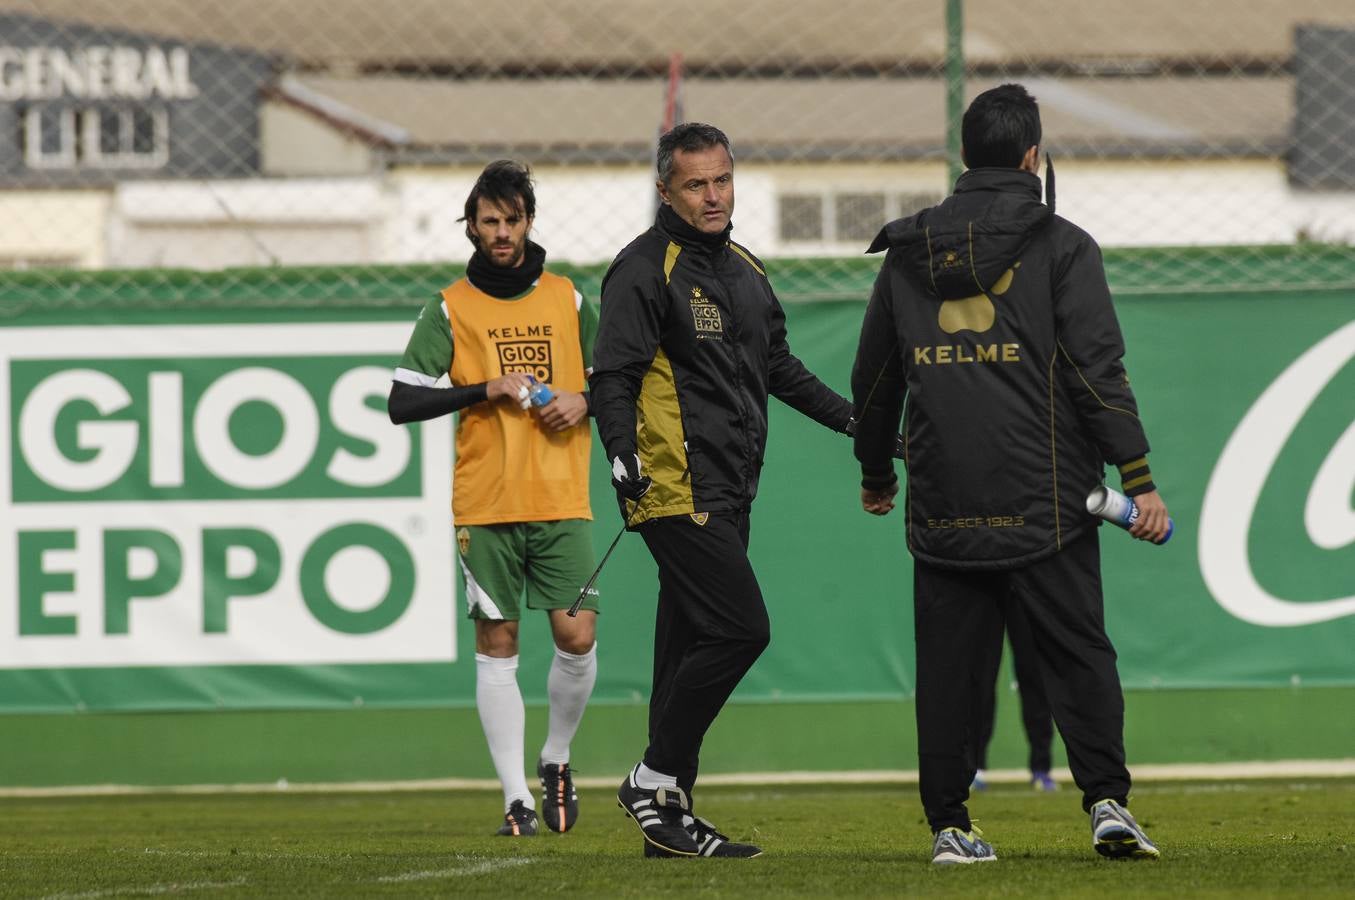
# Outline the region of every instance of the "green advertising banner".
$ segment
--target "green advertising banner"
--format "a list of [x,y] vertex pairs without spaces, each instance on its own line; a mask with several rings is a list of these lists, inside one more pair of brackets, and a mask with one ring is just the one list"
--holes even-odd
[[[465,622],[450,523],[451,422],[394,427],[383,412],[389,379],[418,309],[375,309],[324,316],[315,310],[176,311],[58,326],[52,316],[17,315],[0,324],[0,679],[0,710],[258,708],[474,704],[473,641]],[[1116,302],[1130,351],[1126,359],[1152,445],[1153,471],[1177,524],[1172,542],[1157,548],[1102,528],[1107,621],[1129,689],[1355,683],[1355,296],[1329,293],[1123,297]],[[851,444],[773,401],[770,444],[753,521],[751,554],[771,613],[774,641],[736,693],[744,701],[901,697],[912,693],[911,570],[899,511],[880,519],[862,514]],[[647,694],[656,581],[640,539],[626,535],[602,574],[597,702],[640,702]],[[846,392],[863,304],[827,301],[787,307],[792,347],[831,386]],[[521,684],[529,703],[543,700],[551,641],[542,616],[523,622]],[[591,484],[599,555],[621,525],[596,443]]]
[[[392,427],[384,411],[391,361],[404,345],[407,328],[389,323],[278,324],[0,328],[3,458],[7,474],[0,489],[0,575],[5,602],[0,627],[0,656],[8,676],[28,689],[4,694],[6,706],[21,707],[100,696],[99,706],[158,707],[204,673],[243,667],[296,667],[455,662],[447,509],[450,486],[450,422],[409,429]],[[195,701],[216,703],[223,691],[205,686]],[[114,697],[97,688],[110,678],[125,688]],[[258,703],[272,703],[277,694],[263,681]],[[78,689],[80,669],[91,686]]]
[[1128,361],[1153,445],[1153,469],[1177,523],[1178,534],[1166,548],[1144,547],[1106,529],[1107,617],[1127,684],[1135,686],[1225,686],[1355,684],[1355,456],[1355,295],[1333,292],[1133,298],[1118,304],[1131,347]]
[[[1118,651],[1123,684],[1130,689],[1355,685],[1355,390],[1355,296],[1347,292],[1119,296],[1116,307],[1128,346],[1126,362],[1150,440],[1153,472],[1177,526],[1173,539],[1162,548],[1139,542],[1110,525],[1100,529],[1108,629]],[[870,683],[909,695],[913,682],[911,572],[898,511],[878,520],[860,513],[851,450],[783,406],[773,404],[773,432],[754,521],[753,555],[773,617],[773,648],[741,687],[741,696],[803,695],[807,688],[855,696],[870,692]],[[844,391],[863,309],[859,304],[819,304],[788,309],[791,339],[799,356]]]

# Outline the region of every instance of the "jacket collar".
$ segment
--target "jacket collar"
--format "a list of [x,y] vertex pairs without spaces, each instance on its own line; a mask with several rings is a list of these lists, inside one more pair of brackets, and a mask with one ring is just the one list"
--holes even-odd
[[655,225],[656,229],[684,248],[715,249],[728,243],[732,225],[732,220],[720,233],[712,234],[700,231],[685,221],[666,203],[661,203],[656,218]]
[[958,194],[979,191],[994,191],[1023,194],[1037,201],[1041,200],[1041,181],[1036,175],[1017,169],[996,167],[971,169],[963,173],[956,182],[954,192]]
[[1004,168],[979,168],[965,171],[956,182],[955,193],[978,191],[995,191],[1025,194],[1038,202],[1041,198],[1041,188],[1043,187],[1044,202],[1051,214],[1056,210],[1055,191],[1055,174],[1051,154],[1045,153],[1045,177],[1042,185],[1038,176],[1018,169]]
[[885,226],[867,252],[897,248],[896,262],[928,294],[940,300],[952,300],[987,294],[1005,273],[1014,268],[1035,233],[1044,227],[1053,215],[1052,206],[1041,203],[1041,181],[1036,175],[1011,168],[984,168],[967,171],[957,181],[954,193],[939,205]]
[[[1037,176],[1019,169],[994,167],[970,169],[963,173],[957,181],[952,196],[940,206],[888,223],[877,235],[865,253],[870,254],[924,239],[924,223],[929,223],[952,203],[966,199],[976,199],[972,195],[984,192],[1007,194],[1021,211],[1019,218],[1030,219],[1040,225],[1055,213],[1055,179],[1052,157],[1046,154],[1046,167],[1043,185]],[[1045,200],[1044,205],[1040,204],[1042,186]],[[1042,208],[1035,210],[1029,208],[1032,203]]]

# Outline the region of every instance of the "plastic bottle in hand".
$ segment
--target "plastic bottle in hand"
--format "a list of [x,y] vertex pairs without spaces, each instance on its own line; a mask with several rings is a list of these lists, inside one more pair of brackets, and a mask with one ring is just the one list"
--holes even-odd
[[531,383],[528,393],[528,398],[532,406],[537,407],[545,406],[553,400],[554,394],[548,385],[535,379],[532,375],[527,375],[528,378]]
[[[1104,486],[1098,486],[1091,492],[1086,501],[1086,507],[1088,512],[1124,529],[1128,530],[1138,519],[1139,509],[1135,502],[1119,492]],[[1152,542],[1159,545],[1167,543],[1174,531],[1174,521],[1169,517],[1167,533],[1160,541]]]

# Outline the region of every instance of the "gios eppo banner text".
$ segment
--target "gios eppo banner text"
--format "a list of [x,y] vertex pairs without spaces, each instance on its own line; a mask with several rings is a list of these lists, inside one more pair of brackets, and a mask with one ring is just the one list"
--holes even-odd
[[407,337],[405,324],[317,324],[0,329],[0,464],[0,669],[106,666],[330,665],[453,661],[455,654],[450,514],[450,423],[396,429],[384,413],[391,368]]

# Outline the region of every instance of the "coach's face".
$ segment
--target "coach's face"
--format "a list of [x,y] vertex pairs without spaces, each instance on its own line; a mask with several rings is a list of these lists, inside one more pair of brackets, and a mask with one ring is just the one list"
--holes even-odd
[[679,217],[700,231],[709,234],[719,234],[729,224],[734,206],[734,190],[731,156],[724,147],[718,144],[701,150],[687,152],[678,149],[674,153],[674,169],[668,184],[659,181],[658,189],[663,201],[670,204]]

